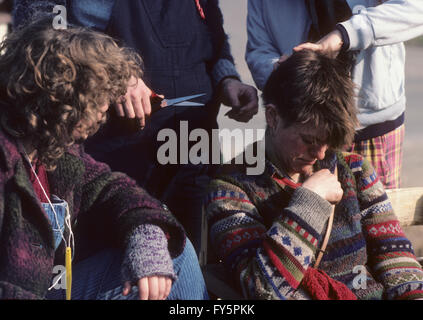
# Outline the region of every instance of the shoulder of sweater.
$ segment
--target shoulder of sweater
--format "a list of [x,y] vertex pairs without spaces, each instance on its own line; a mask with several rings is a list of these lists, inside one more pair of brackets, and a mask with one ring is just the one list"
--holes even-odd
[[82,144],[74,144],[72,145],[66,149],[66,153],[77,157],[81,157],[85,152],[84,153],[84,148]]
[[14,138],[9,135],[0,129],[0,167],[2,171],[8,171],[13,170],[17,161],[22,158],[19,152],[18,146]]
[[343,151],[337,153],[338,162],[340,165],[345,167],[350,170],[355,171],[361,171],[366,162],[362,155],[356,153]]
[[353,152],[349,152],[343,151],[338,153],[338,158],[340,154],[343,157],[347,163],[356,162],[363,162],[363,156],[359,154]]
[[[362,172],[362,175],[366,177],[373,176],[374,176],[375,172],[375,171],[370,161],[363,157],[362,155],[350,152],[342,152],[342,156],[345,161],[345,162],[353,172],[358,172],[358,171]],[[376,179],[376,177],[373,177],[372,180]]]

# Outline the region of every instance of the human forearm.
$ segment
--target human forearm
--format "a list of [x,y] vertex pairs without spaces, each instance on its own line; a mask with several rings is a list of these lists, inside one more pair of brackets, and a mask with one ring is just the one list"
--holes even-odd
[[84,164],[85,172],[80,189],[81,204],[77,207],[79,224],[84,223],[87,228],[92,227],[90,232],[93,233],[97,232],[100,239],[110,238],[118,245],[123,245],[128,235],[138,226],[144,224],[160,225],[165,231],[169,233],[170,239],[169,249],[172,257],[179,255],[183,250],[185,239],[185,234],[183,228],[170,211],[161,202],[154,198],[141,188],[137,186],[136,182],[124,174],[116,172],[111,172],[109,167],[103,163],[97,162],[90,156],[82,152],[81,155]]
[[410,0],[390,0],[378,6],[364,9],[358,14],[353,15],[353,17],[347,21],[340,24],[347,30],[350,42],[349,50],[363,50],[373,46],[378,46],[389,45],[409,40],[423,34],[423,2]]
[[223,27],[223,16],[217,0],[209,0],[205,2],[204,12],[205,10],[205,21],[209,30],[214,50],[213,58],[208,62],[213,82],[216,86],[224,77],[231,77],[240,78],[234,64],[234,59],[232,55],[228,37]]
[[128,238],[124,259],[122,266],[123,280],[133,282],[144,277],[156,275],[166,276],[174,280],[176,276],[173,269],[173,264],[168,249],[168,242],[165,234],[162,229],[158,226],[148,224],[144,224],[134,229]]
[[166,236],[162,229],[158,226],[148,224],[144,224],[134,229],[128,239],[122,265],[122,280],[124,284],[123,294],[126,295],[131,292],[134,285],[138,286],[139,296],[140,300],[161,300],[166,299],[169,294],[171,289],[172,281],[176,279],[176,275],[173,268],[173,264],[168,249],[168,244]]
[[295,291],[312,261],[326,221],[330,213],[330,204],[319,196],[304,188],[299,188],[294,194],[288,206],[270,228],[266,228],[258,211],[242,190],[231,184],[221,181],[217,181],[212,184],[216,191],[211,193],[210,201],[207,206],[207,213],[210,229],[210,236],[211,242],[219,258],[223,260],[232,274],[236,276],[238,285],[246,298],[255,299],[286,299]]
[[276,49],[271,40],[268,32],[264,24],[262,8],[262,4],[261,1],[248,0],[248,6],[247,27],[248,39],[245,57],[247,63],[258,89],[262,90],[267,81],[268,78],[273,70],[274,63],[278,61],[280,57],[283,53]]

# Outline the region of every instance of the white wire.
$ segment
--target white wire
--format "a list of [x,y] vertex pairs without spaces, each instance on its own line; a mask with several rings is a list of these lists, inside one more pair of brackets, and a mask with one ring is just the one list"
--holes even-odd
[[[69,238],[67,242],[65,238],[63,232],[60,227],[60,225],[58,221],[58,217],[56,211],[47,194],[29,158],[25,151],[24,152],[27,160],[29,164],[31,169],[35,176],[42,190],[44,195],[48,201],[48,202],[51,207],[55,217],[56,223],[56,225],[59,229],[62,238],[66,246],[66,247],[70,247],[71,243],[72,245],[72,254],[71,261],[73,260],[74,256],[74,250],[75,246],[74,239],[74,235],[72,230],[70,217],[69,206],[67,203],[66,207],[66,214],[64,222],[67,227],[68,227],[69,233]],[[49,291],[54,287],[55,287],[63,275],[56,280],[56,282],[48,289]]]

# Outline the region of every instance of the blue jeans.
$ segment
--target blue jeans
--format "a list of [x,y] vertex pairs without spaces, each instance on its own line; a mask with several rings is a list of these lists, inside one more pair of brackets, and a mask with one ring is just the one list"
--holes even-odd
[[[72,300],[133,300],[138,299],[138,287],[133,287],[131,293],[126,297],[122,295],[121,267],[122,259],[122,253],[116,250],[104,250],[98,254],[81,262],[74,266],[73,271],[72,294]],[[186,245],[182,254],[173,260],[174,270],[177,276],[177,280],[173,282],[171,291],[167,299],[170,300],[208,300],[208,295],[204,280],[197,258],[196,254],[190,241],[187,239]],[[65,299],[65,290],[58,290],[52,289],[45,298],[53,300],[61,300]]]
[[52,225],[54,238],[55,249],[57,249],[62,241],[63,240],[62,236],[65,230],[65,219],[67,211],[68,204],[66,201],[59,198],[55,195],[52,195],[50,200],[54,208],[54,211],[51,207],[49,203],[41,203],[42,207],[47,215]]

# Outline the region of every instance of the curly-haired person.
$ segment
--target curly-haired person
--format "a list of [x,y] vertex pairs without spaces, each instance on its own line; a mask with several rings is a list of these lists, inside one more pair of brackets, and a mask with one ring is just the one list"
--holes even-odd
[[[78,143],[95,133],[103,121],[109,105],[126,92],[130,79],[141,76],[141,58],[130,50],[118,47],[110,37],[81,27],[55,31],[50,18],[43,18],[9,35],[0,48],[0,291],[0,299],[62,299],[72,293],[71,299],[202,299],[208,297],[193,246],[185,236],[183,228],[165,206],[152,197],[124,174],[112,172],[107,165],[94,161]],[[73,278],[62,276],[65,270],[71,271]],[[73,258],[72,263],[73,268],[69,268],[69,258]]]

